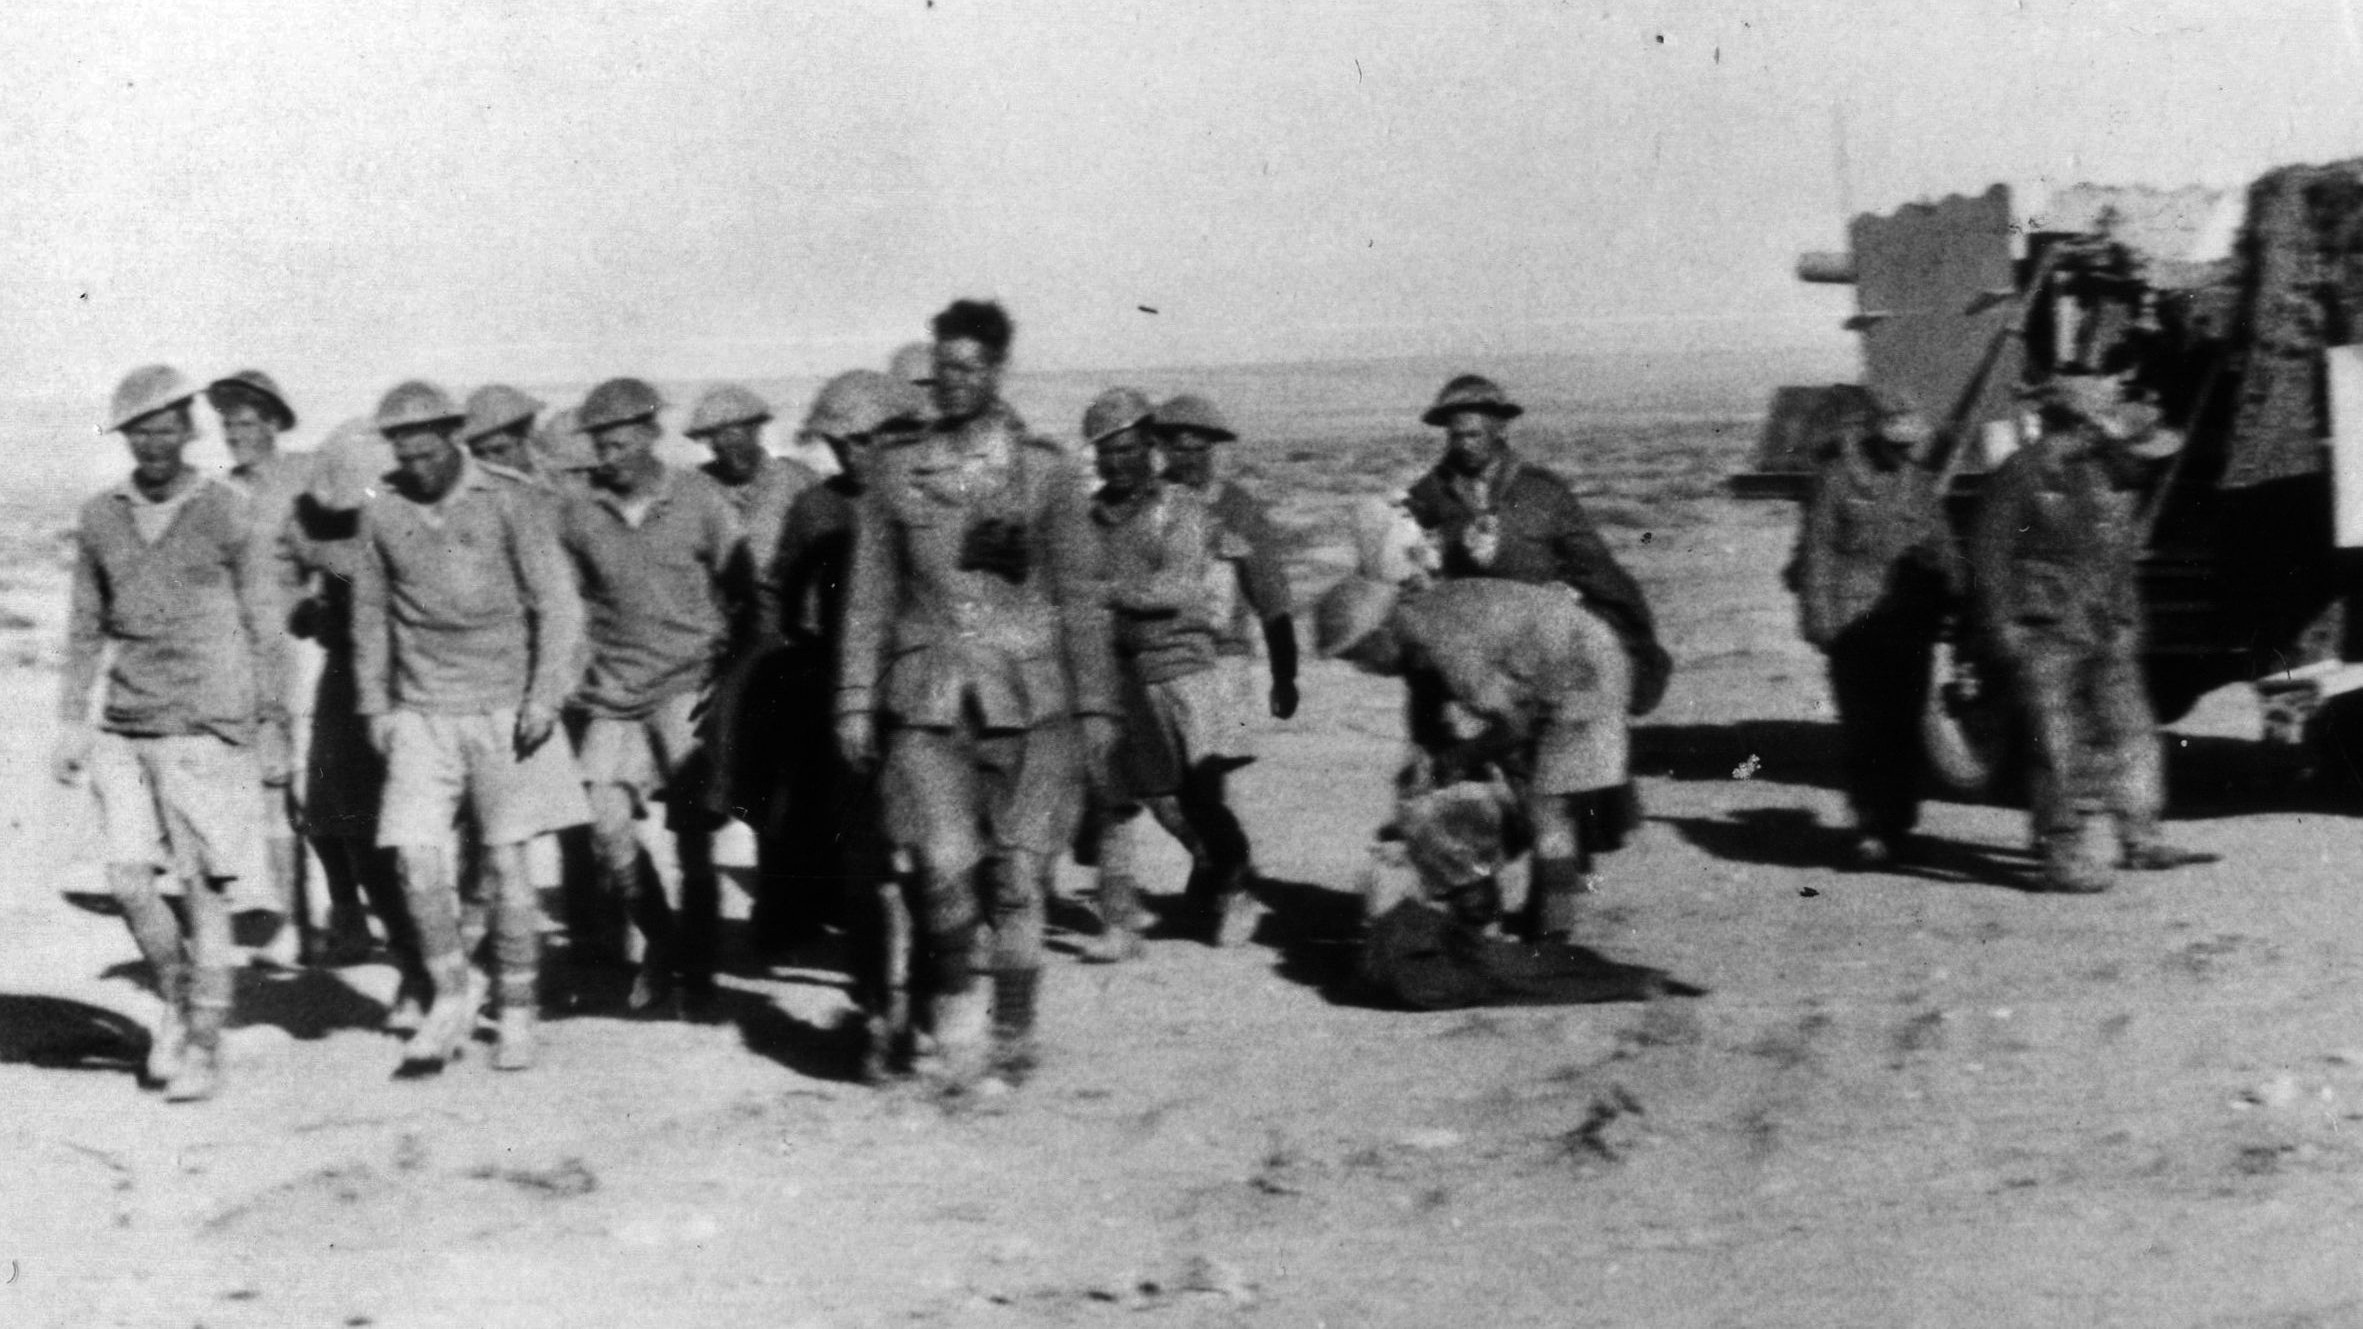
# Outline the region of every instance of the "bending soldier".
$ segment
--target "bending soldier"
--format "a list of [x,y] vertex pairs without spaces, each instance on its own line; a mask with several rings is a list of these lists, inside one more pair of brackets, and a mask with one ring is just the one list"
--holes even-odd
[[[1048,879],[1054,860],[1074,839],[1087,767],[1101,772],[1115,735],[1107,609],[1084,472],[1055,442],[1031,436],[997,393],[1013,330],[998,304],[959,301],[934,319],[937,422],[920,441],[881,454],[857,524],[837,694],[839,741],[849,763],[867,768],[883,746],[882,795],[888,835],[916,864],[923,907],[929,1011],[944,1076],[955,1087],[981,1078],[997,1041],[1003,1070],[1019,1076],[1030,1063]],[[982,968],[994,976],[990,999],[976,980]]]
[[1924,455],[1935,436],[1925,414],[1892,395],[1872,402],[1850,401],[1838,423],[1837,450],[1821,466],[1804,518],[1792,571],[1804,639],[1824,651],[1844,744],[1845,779],[1856,828],[1855,863],[1876,867],[1908,853],[1908,836],[1917,823],[1925,758],[1918,718],[1928,692],[1934,643],[1962,575],[1937,480]]
[[[112,893],[165,1003],[145,1063],[146,1080],[175,1102],[210,1098],[218,1089],[220,1039],[234,997],[229,889],[263,872],[259,787],[286,782],[289,743],[284,702],[284,635],[268,568],[252,529],[252,507],[241,493],[186,466],[182,455],[195,436],[191,404],[197,390],[179,372],[160,364],[132,371],[114,393],[108,431],[122,433],[134,459],[130,479],[86,502],[78,520],[56,776],[67,783],[87,773],[99,804]],[[182,877],[186,927],[158,892],[157,877],[168,870]],[[93,691],[111,646],[96,733],[89,720]]]
[[2133,869],[2166,869],[2208,859],[2162,842],[2159,825],[2163,802],[2162,754],[2141,671],[2142,614],[2136,568],[2145,537],[2140,501],[2159,463],[2181,447],[2181,435],[2158,427],[2153,409],[2124,403],[2113,379],[2072,374],[2038,389],[2043,435],[2007,459],[1990,477],[1971,538],[1972,587],[1980,628],[2008,675],[2028,727],[2032,811],[2049,889],[2080,893],[2107,889],[2112,861]]

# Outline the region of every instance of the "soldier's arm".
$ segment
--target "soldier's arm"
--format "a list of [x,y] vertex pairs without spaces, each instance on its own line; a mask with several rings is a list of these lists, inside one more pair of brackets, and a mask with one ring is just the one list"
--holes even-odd
[[[1080,468],[1064,464],[1055,471],[1048,487],[1047,539],[1053,592],[1062,622],[1062,642],[1071,688],[1071,706],[1075,715],[1116,715],[1112,629],[1102,543],[1089,515],[1089,491]],[[1203,596],[1204,585],[1201,577],[1194,592]],[[1203,527],[1196,535],[1203,549]]]
[[526,605],[532,655],[525,703],[555,712],[575,690],[584,653],[585,614],[580,594],[546,505],[520,496],[503,503],[510,559]]
[[64,669],[59,708],[60,718],[72,725],[86,725],[105,645],[104,625],[107,596],[106,580],[86,526],[77,526]]
[[899,572],[891,527],[892,516],[885,501],[883,484],[874,484],[862,495],[845,591],[839,647],[839,684],[834,707],[840,716],[871,715],[877,710],[876,691],[881,676],[886,642],[899,591]]
[[252,504],[243,500],[234,505],[232,526],[222,551],[237,593],[242,629],[247,639],[256,694],[256,719],[282,728],[288,724],[291,709],[287,693],[290,685],[287,648],[285,598],[280,566],[272,555],[276,542],[260,539],[255,528],[261,517]]
[[370,512],[365,508],[361,517],[351,597],[351,625],[357,693],[357,712],[364,716],[380,716],[391,712],[391,633],[388,606],[388,577],[382,549]]

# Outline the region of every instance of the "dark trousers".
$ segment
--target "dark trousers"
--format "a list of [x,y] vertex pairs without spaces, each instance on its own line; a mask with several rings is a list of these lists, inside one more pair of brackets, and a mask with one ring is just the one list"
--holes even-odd
[[2048,838],[2074,835],[2088,815],[2115,814],[2124,843],[2139,845],[2155,838],[2163,801],[2163,771],[2155,718],[2146,693],[2134,635],[2123,631],[2097,645],[2035,631],[2015,664],[2020,702],[2028,723],[2030,799],[2037,832]]
[[1886,838],[1910,832],[1917,823],[1925,757],[1918,720],[1930,685],[1936,622],[1925,618],[1871,617],[1850,626],[1825,647],[1831,686],[1842,732],[1845,787],[1859,830]]

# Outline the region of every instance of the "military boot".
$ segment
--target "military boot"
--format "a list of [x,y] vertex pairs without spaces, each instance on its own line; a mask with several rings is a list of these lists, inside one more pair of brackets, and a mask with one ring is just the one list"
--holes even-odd
[[1570,940],[1580,923],[1585,898],[1597,884],[1583,872],[1578,858],[1536,858],[1531,861],[1525,927],[1527,939],[1535,943]]
[[1217,948],[1231,949],[1243,946],[1251,941],[1261,922],[1264,912],[1261,902],[1250,889],[1250,874],[1243,865],[1224,870],[1220,875],[1212,902],[1213,922],[1210,944]]
[[536,977],[532,970],[519,971],[504,969],[496,987],[498,1006],[495,1047],[492,1064],[496,1070],[511,1071],[530,1069],[536,1058],[536,1035],[538,1019],[538,1000]]
[[987,1072],[992,1050],[990,1038],[991,1001],[983,986],[971,980],[962,990],[937,994],[928,1000],[933,1046],[929,1054],[916,1063],[914,1068],[946,1090],[957,1092],[973,1087]]
[[147,1087],[161,1089],[172,1082],[180,1068],[188,1036],[187,1021],[187,967],[176,963],[157,972],[158,988],[163,1007],[150,1036],[150,1044],[144,1061],[143,1078]]
[[1139,928],[1139,889],[1137,881],[1129,875],[1112,875],[1103,872],[1099,885],[1099,912],[1102,924],[1100,932],[1085,941],[1080,950],[1080,958],[1089,963],[1112,964],[1140,958],[1145,949]]
[[190,977],[185,1046],[179,1062],[164,1089],[165,1101],[178,1103],[203,1101],[214,1097],[220,1087],[220,1045],[231,1003],[232,979],[227,969],[195,970]]
[[2080,826],[2072,829],[2046,831],[2040,836],[2043,864],[2042,888],[2053,893],[2090,894],[2106,891],[2112,883],[2110,870],[2099,857],[2088,851],[2086,842],[2090,837],[2086,829]]
[[464,953],[453,952],[430,958],[426,967],[434,986],[434,1000],[417,1030],[407,1041],[395,1077],[404,1079],[423,1078],[440,1074],[447,1064],[459,1058],[475,1024],[482,993],[471,980],[473,967]]

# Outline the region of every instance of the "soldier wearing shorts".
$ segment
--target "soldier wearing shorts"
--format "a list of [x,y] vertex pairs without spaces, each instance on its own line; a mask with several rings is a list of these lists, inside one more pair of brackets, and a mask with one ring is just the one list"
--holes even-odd
[[[921,440],[880,454],[858,519],[844,622],[837,696],[838,739],[848,762],[865,770],[882,759],[882,797],[888,835],[917,865],[931,1020],[943,1078],[954,1087],[976,1082],[994,1067],[1019,1077],[1030,1064],[1049,873],[1078,830],[1086,774],[1102,773],[1115,730],[1107,608],[1085,472],[1057,443],[1028,434],[997,394],[1013,331],[999,305],[959,300],[935,317],[935,426]],[[977,980],[981,969],[993,974],[990,998]]]
[[[1496,770],[1517,796],[1531,824],[1533,845],[1526,927],[1530,940],[1566,939],[1575,929],[1580,901],[1591,889],[1592,852],[1580,835],[1579,801],[1628,780],[1627,710],[1632,688],[1629,659],[1615,630],[1567,586],[1475,577],[1407,591],[1383,582],[1353,576],[1323,596],[1317,625],[1321,652],[1371,673],[1404,678],[1408,692],[1407,730],[1427,769],[1412,773],[1409,783],[1437,789]],[[1451,902],[1464,923],[1488,922],[1500,909],[1498,883],[1490,877],[1467,884]],[[1450,706],[1483,723],[1482,733],[1463,739],[1451,720]]]
[[1104,544],[1123,717],[1109,788],[1100,791],[1096,815],[1104,930],[1085,951],[1086,958],[1110,963],[1137,955],[1138,883],[1134,874],[1133,836],[1143,800],[1162,800],[1177,809],[1185,841],[1202,866],[1192,876],[1206,896],[1194,902],[1210,908],[1211,938],[1217,946],[1238,945],[1253,933],[1256,903],[1247,886],[1247,836],[1222,796],[1231,713],[1218,669],[1207,511],[1197,492],[1161,479],[1146,398],[1128,388],[1102,393],[1085,414],[1083,429],[1103,482],[1091,510]]
[[543,511],[521,486],[489,476],[457,441],[464,415],[440,388],[413,380],[388,392],[375,421],[392,446],[397,464],[388,487],[365,505],[352,603],[359,712],[388,767],[377,842],[394,850],[433,1005],[405,1048],[401,1075],[432,1074],[458,1055],[474,1024],[479,997],[462,937],[456,875],[447,850],[464,805],[491,881],[499,1029],[495,1067],[521,1070],[534,1060],[540,915],[525,864],[525,845],[537,836],[587,819],[581,785],[563,742],[551,741],[577,672],[582,628],[581,602]]
[[[677,990],[700,1010],[713,998],[720,884],[712,856],[712,836],[720,821],[707,805],[711,766],[703,719],[711,688],[730,648],[733,623],[751,596],[743,532],[729,498],[702,472],[667,467],[655,457],[662,400],[647,383],[626,377],[600,384],[585,401],[579,419],[599,459],[591,489],[567,500],[561,538],[579,577],[588,613],[589,666],[574,702],[585,718],[579,758],[591,809],[595,853],[610,896],[624,904],[643,934],[645,949],[629,1002],[635,1011],[654,1011],[670,1003]],[[658,800],[665,804],[680,868],[681,912],[677,920],[633,824]]]
[[[169,366],[148,366],[128,375],[114,394],[108,432],[122,432],[134,458],[131,478],[85,503],[78,521],[56,775],[69,782],[86,773],[100,804],[111,892],[157,983],[165,1008],[151,1039],[145,1077],[175,1102],[210,1098],[219,1088],[219,1043],[233,998],[229,889],[263,872],[261,787],[288,778],[283,639],[271,574],[252,531],[252,505],[238,490],[188,468],[182,456],[195,435],[191,407],[197,389]],[[181,878],[186,928],[158,891],[157,877],[168,871]],[[111,646],[96,731],[89,720],[93,691]]]

